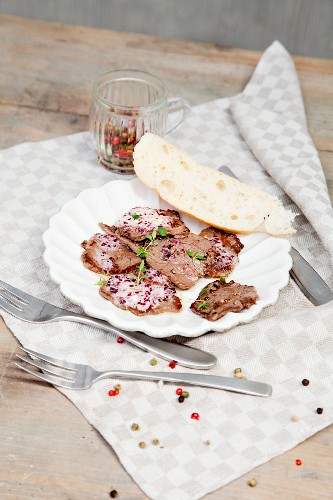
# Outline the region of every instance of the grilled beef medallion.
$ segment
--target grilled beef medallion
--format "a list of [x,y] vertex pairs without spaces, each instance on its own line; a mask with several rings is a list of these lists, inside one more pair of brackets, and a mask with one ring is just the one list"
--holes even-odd
[[225,277],[231,274],[231,273],[239,261],[238,255],[244,246],[236,235],[211,227],[209,227],[201,231],[200,235],[207,239],[211,242],[211,247],[208,251],[206,262],[205,273],[206,277],[213,277],[217,278],[223,276]]
[[253,286],[242,285],[231,281],[227,283],[223,283],[219,280],[216,280],[202,289],[197,298],[190,306],[191,310],[195,313],[210,321],[216,321],[225,315],[229,312],[238,312],[245,308],[247,309],[257,302],[259,297],[256,288]]
[[119,238],[113,234],[107,234],[97,233],[88,240],[83,241],[81,245],[84,249],[81,258],[85,267],[94,272],[100,274],[108,274],[126,273],[136,269],[142,260],[134,254],[125,244],[121,242]]
[[100,288],[101,295],[112,302],[116,306],[122,309],[127,310],[138,316],[149,315],[154,315],[162,313],[177,313],[182,307],[181,302],[169,280],[159,272],[148,268],[140,277],[138,273],[134,274],[118,274],[111,276],[107,282]]
[[122,216],[115,225],[120,236],[126,237],[134,241],[142,241],[150,234],[154,231],[158,231],[158,227],[163,228],[167,231],[167,234],[177,238],[181,238],[187,234],[188,234],[189,230],[181,220],[177,211],[171,210],[156,209],[145,207],[134,207]]
[[151,268],[158,270],[164,274],[179,288],[184,290],[191,288],[203,276],[213,277],[229,276],[238,262],[238,254],[244,246],[237,236],[214,228],[207,228],[198,235],[190,232],[181,238],[177,238],[166,236],[162,237],[157,232],[156,239],[152,242],[147,239],[141,242],[135,241],[121,235],[116,227],[100,223],[100,227],[111,234],[116,234],[121,240],[125,244],[136,253],[144,249],[147,254],[141,254]]
[[108,226],[101,223],[100,226],[109,233],[118,235],[122,242],[130,247],[133,252],[138,253],[143,251],[146,253],[141,255],[151,268],[159,271],[169,278],[171,282],[179,288],[185,290],[190,288],[201,278],[205,275],[205,263],[208,250],[212,246],[209,240],[193,233],[189,233],[182,238],[174,238],[157,236],[153,242],[147,239],[142,242],[134,242],[128,238],[120,236],[118,230],[113,226]]

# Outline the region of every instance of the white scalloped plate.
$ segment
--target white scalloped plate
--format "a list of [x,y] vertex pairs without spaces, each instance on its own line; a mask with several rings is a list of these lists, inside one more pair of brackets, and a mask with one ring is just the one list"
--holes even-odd
[[[152,190],[148,188],[137,178],[130,181],[120,180],[112,181],[101,187],[84,190],[74,199],[64,204],[60,211],[50,219],[49,227],[43,235],[45,246],[44,258],[50,269],[51,278],[60,285],[61,292],[74,303],[79,304],[88,315],[105,320],[120,328],[132,331],[139,330],[153,337],[165,337],[177,334],[188,337],[196,337],[211,330],[222,332],[241,323],[246,323],[254,319],[263,308],[273,304],[277,301],[280,289],[287,286],[292,260],[289,254],[290,246],[288,240],[269,236],[263,233],[258,233],[239,237],[245,246],[240,255],[240,262],[228,280],[232,279],[242,284],[253,285],[257,288],[260,300],[249,309],[236,313],[229,313],[218,321],[210,322],[191,312],[189,307],[200,291],[211,279],[202,279],[189,291],[177,291],[183,302],[183,310],[179,313],[139,317],[127,311],[119,309],[100,295],[96,284],[98,276],[85,268],[81,261],[81,242],[101,230],[98,225],[99,221],[111,225],[125,212],[134,206],[148,206],[154,208],[171,208]],[[192,232],[198,233],[205,225],[181,212],[181,217]]]

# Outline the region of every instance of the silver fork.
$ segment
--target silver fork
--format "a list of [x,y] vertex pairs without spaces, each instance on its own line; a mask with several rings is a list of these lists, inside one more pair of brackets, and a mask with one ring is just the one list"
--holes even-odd
[[117,328],[105,321],[63,309],[36,298],[0,280],[0,307],[7,312],[24,321],[38,323],[47,323],[61,320],[79,322],[111,332],[121,337],[140,348],[168,361],[175,361],[180,365],[190,368],[203,369],[210,369],[216,364],[217,358],[209,353],[185,345],[147,336],[141,332],[137,331],[125,331]]
[[[141,380],[160,380],[170,382],[182,383],[225,390],[255,396],[270,396],[272,392],[272,387],[264,383],[228,377],[201,374],[134,371],[122,371],[116,370],[100,372],[95,370],[90,365],[76,364],[59,360],[22,347],[20,348],[31,357],[16,355],[23,364],[14,363],[17,367],[44,381],[63,388],[70,389],[86,389],[99,380],[106,378],[123,378]],[[27,364],[37,367],[40,371],[26,367]]]

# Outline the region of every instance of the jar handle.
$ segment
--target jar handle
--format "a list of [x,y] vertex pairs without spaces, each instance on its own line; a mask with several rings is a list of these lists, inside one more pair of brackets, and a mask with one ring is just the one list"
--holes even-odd
[[168,115],[175,112],[182,111],[181,117],[176,124],[171,124],[171,127],[167,130],[165,135],[167,136],[176,130],[181,125],[188,115],[191,109],[189,102],[185,99],[180,97],[173,97],[168,100],[167,105]]

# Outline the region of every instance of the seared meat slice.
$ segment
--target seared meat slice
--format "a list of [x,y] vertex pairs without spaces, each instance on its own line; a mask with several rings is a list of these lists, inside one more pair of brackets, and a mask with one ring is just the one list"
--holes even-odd
[[215,282],[210,283],[200,292],[198,297],[190,306],[191,310],[195,313],[210,321],[216,321],[225,315],[229,312],[238,312],[245,308],[247,309],[257,302],[259,297],[256,288],[253,286],[242,285],[231,281],[228,283],[223,283],[219,280],[213,281]]
[[115,234],[107,234],[97,233],[88,240],[82,241],[81,246],[85,249],[81,256],[84,266],[96,273],[111,275],[109,274],[125,273],[134,270],[140,264],[141,259],[134,254]]
[[115,225],[117,228],[119,235],[126,237],[134,241],[142,241],[148,237],[146,236],[154,231],[157,231],[160,226],[167,230],[168,235],[181,238],[187,234],[189,230],[181,220],[177,211],[171,210],[156,209],[145,207],[136,207],[133,208],[122,216]]
[[212,244],[209,241],[190,232],[187,236],[180,239],[170,238],[164,238],[160,239],[153,245],[149,247],[146,261],[152,268],[157,269],[169,278],[175,285],[181,289],[189,289],[201,278],[205,275],[206,257],[208,250]]
[[115,227],[99,224],[103,229],[113,234],[119,235],[119,238],[135,252],[141,249],[146,251],[145,259],[150,267],[159,271],[169,278],[171,282],[181,289],[189,289],[201,278],[205,275],[205,261],[208,250],[211,246],[211,242],[207,239],[195,234],[191,233],[182,238],[157,237],[155,241],[151,243],[148,239],[143,242],[134,242],[127,238],[120,236]]
[[181,302],[169,280],[159,272],[151,269],[144,271],[144,276],[138,281],[135,275],[118,274],[111,276],[107,282],[100,289],[101,295],[112,302],[116,306],[122,309],[127,310],[138,316],[149,315],[155,315],[163,313],[178,312],[182,307]]
[[244,246],[236,235],[211,227],[209,227],[201,231],[200,235],[208,239],[211,243],[211,247],[208,252],[207,257],[205,275],[209,277],[215,277],[228,276],[233,270],[239,260],[238,255]]

